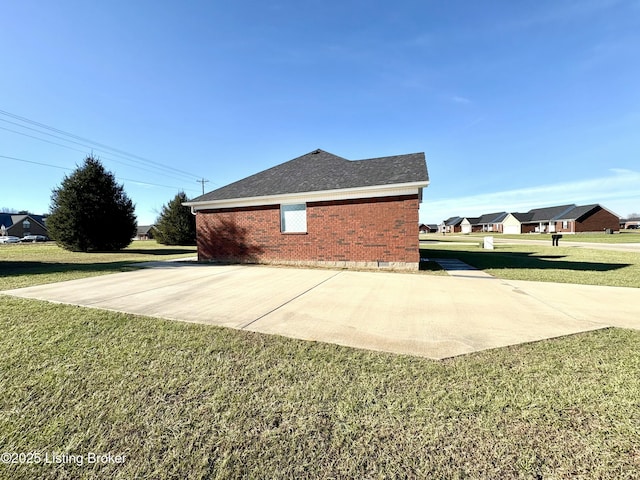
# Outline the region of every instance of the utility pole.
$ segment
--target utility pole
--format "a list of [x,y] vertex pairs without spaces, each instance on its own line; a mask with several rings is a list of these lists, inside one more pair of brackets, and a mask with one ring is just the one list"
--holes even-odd
[[209,182],[210,181],[203,178],[201,180],[197,180],[197,182],[202,184],[202,193],[204,196],[205,191],[204,188],[204,184]]

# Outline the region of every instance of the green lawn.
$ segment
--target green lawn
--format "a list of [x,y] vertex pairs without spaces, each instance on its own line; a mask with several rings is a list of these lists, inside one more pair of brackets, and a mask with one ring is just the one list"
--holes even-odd
[[[373,352],[204,325],[190,324],[4,296],[0,294],[0,441],[2,452],[33,453],[31,459],[65,455],[77,459],[66,464],[0,464],[0,479],[152,478],[156,479],[247,478],[534,478],[637,478],[640,467],[640,331],[609,329],[536,343],[488,351],[439,362],[413,357]],[[4,287],[41,283],[46,280],[121,271],[125,262],[165,258],[157,245],[146,243],[118,254],[73,254],[45,246],[18,246],[0,250]],[[124,464],[86,464],[88,453],[124,455]],[[27,272],[17,262],[40,262],[41,271]],[[9,280],[4,279],[6,265],[11,264]],[[184,254],[164,248],[165,255]]]
[[[604,243],[616,244],[621,243],[640,243],[640,232],[636,230],[627,231],[623,231],[614,234],[596,233],[563,234],[563,241],[575,242]],[[551,244],[551,234],[535,234],[513,235],[496,234],[496,239],[544,240]],[[474,234],[482,237],[488,235],[486,234]]]
[[126,456],[123,465],[0,465],[0,478],[25,479],[42,478],[466,478],[636,478],[640,467],[640,355],[640,332],[613,329],[476,354],[440,362],[199,325],[181,323],[30,300],[0,297],[0,385],[0,435],[3,451],[86,456],[90,452]]
[[150,239],[149,241],[135,241],[127,248],[118,252],[95,253],[71,252],[63,249],[51,242],[30,244],[0,244],[0,290],[75,279],[84,277],[130,270],[132,263],[172,259],[192,256],[196,256],[196,247],[172,246],[163,246]]
[[[419,239],[426,240],[442,241],[465,242],[472,242],[479,241],[486,236],[493,236],[498,240],[540,240],[545,241],[551,244],[551,234],[528,234],[514,235],[486,232],[484,233],[460,234],[449,234],[445,235],[435,234],[421,234]],[[624,243],[640,243],[640,231],[636,230],[623,231],[613,234],[598,233],[564,234],[561,241],[597,243],[609,243],[613,244]]]
[[430,259],[445,258],[457,258],[470,265],[483,270],[497,277],[508,279],[598,285],[623,286],[640,288],[640,255],[636,253],[569,247],[558,247],[522,244],[514,245],[495,244],[495,250],[485,250],[480,247],[479,242],[468,245],[457,242],[437,243],[421,243],[421,257]]

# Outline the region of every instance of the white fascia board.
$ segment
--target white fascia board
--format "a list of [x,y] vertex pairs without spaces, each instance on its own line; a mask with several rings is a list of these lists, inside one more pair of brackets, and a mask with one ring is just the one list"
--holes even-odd
[[317,191],[275,195],[194,202],[186,202],[182,205],[191,207],[192,211],[208,209],[230,208],[247,207],[269,205],[343,200],[419,194],[422,188],[428,186],[429,182],[413,182],[400,184],[371,186],[337,190]]

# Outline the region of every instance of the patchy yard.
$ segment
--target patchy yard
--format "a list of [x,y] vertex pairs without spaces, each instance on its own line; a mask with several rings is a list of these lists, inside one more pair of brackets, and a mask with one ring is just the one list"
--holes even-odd
[[230,330],[0,296],[1,358],[0,435],[4,451],[85,456],[90,452],[126,456],[124,464],[0,464],[0,478],[18,478],[254,478],[635,478],[640,467],[640,376],[640,332],[613,329],[481,353],[440,362]]
[[[613,329],[478,353],[440,362],[240,331],[2,296],[0,291],[0,436],[3,452],[75,457],[65,464],[0,463],[0,478],[24,479],[95,478],[467,478],[636,478],[640,467],[640,331]],[[190,253],[145,244],[151,251],[139,247],[116,254],[76,254],[50,249],[0,249],[3,289],[122,270],[128,263]],[[578,261],[543,257],[544,252],[503,251],[504,270],[512,270],[516,258],[537,262]],[[77,458],[86,459],[89,453],[124,455],[124,463],[78,464]],[[618,257],[607,260],[611,272],[626,268]],[[469,259],[483,257],[485,252],[471,251]],[[577,263],[590,264],[594,259],[581,259]],[[581,272],[574,264],[568,271]]]
[[12,244],[0,245],[0,290],[75,279],[84,277],[130,270],[132,263],[173,259],[196,255],[196,247],[186,246],[162,246],[152,239],[147,241],[135,241],[123,251],[98,253],[70,252],[59,247],[52,242],[33,244]]
[[485,250],[479,247],[480,239],[476,237],[467,237],[467,242],[430,243],[425,241],[421,245],[421,257],[432,260],[440,258],[457,258],[496,277],[508,279],[613,286],[640,287],[640,254],[633,252],[625,252],[569,247],[558,247],[535,245],[508,245],[496,243],[495,250]]

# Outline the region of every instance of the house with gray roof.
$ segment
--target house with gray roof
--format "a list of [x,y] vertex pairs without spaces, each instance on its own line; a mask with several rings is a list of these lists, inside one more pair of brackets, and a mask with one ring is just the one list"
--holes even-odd
[[619,230],[619,216],[599,204],[578,206],[574,204],[533,209],[525,213],[510,213],[503,220],[503,233],[511,234],[528,233],[575,233],[613,231]]
[[497,213],[484,214],[480,216],[472,226],[474,232],[487,232],[502,233],[502,223],[508,214],[505,212],[495,212]]
[[149,240],[155,238],[155,225],[150,225],[142,226],[138,225],[135,240]]
[[428,186],[429,179],[424,152],[359,160],[349,160],[322,150],[316,150],[212,191],[185,203],[196,216],[198,255],[200,261],[278,263],[290,264],[418,269],[419,259],[419,239],[414,227],[418,224],[418,210],[422,197],[422,189]]
[[553,219],[555,223],[555,231],[559,233],[565,233],[606,232],[612,233],[619,230],[620,216],[606,208],[598,204],[590,204],[576,207],[562,214],[558,215]]
[[464,217],[460,224],[460,231],[464,234],[468,234],[479,230],[475,227],[479,221],[480,217]]
[[450,217],[442,222],[439,226],[439,229],[443,234],[448,233],[460,233],[462,230],[462,223],[465,218],[458,216],[453,216],[455,217]]
[[0,213],[0,236],[10,236],[23,237],[27,235],[39,235],[48,236],[48,231],[46,225],[46,217],[42,215],[26,214]]

